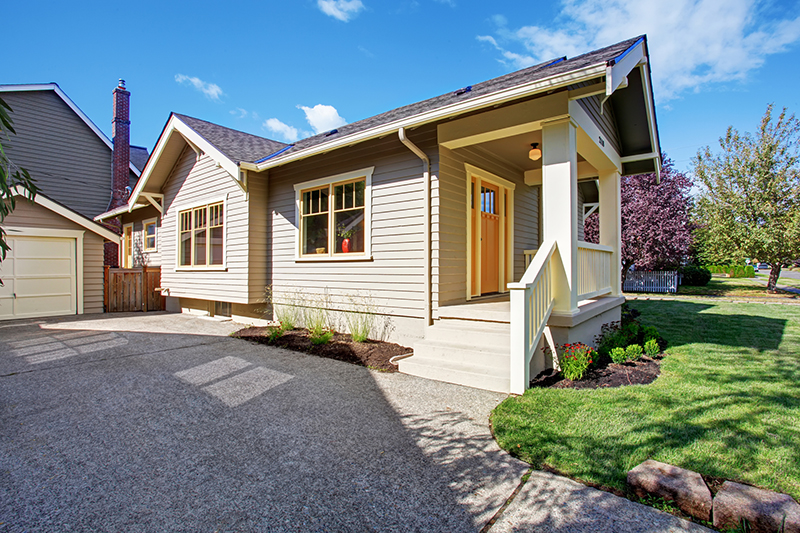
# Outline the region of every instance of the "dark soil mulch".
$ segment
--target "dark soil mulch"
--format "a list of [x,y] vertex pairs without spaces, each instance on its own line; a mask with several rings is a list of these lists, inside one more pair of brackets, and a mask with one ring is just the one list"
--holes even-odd
[[642,356],[640,360],[617,364],[613,363],[601,364],[597,367],[589,369],[582,380],[574,381],[566,379],[552,369],[545,370],[531,380],[531,387],[546,388],[562,388],[585,389],[610,388],[631,385],[652,383],[660,373],[660,355],[653,358]]
[[269,336],[275,329],[274,327],[249,327],[235,332],[232,336],[238,338],[259,343],[301,352],[355,364],[382,371],[397,372],[397,366],[389,362],[392,357],[411,353],[413,349],[396,344],[386,342],[369,340],[362,342],[354,342],[348,334],[336,333],[329,343],[316,345],[312,343],[307,330],[299,329],[288,331],[273,341]]

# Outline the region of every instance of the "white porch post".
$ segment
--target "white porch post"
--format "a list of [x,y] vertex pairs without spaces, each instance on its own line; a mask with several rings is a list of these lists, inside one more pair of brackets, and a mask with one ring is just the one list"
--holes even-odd
[[543,234],[545,241],[551,239],[556,241],[558,248],[558,254],[552,258],[556,262],[553,274],[553,284],[555,303],[553,314],[568,315],[578,314],[577,287],[578,194],[577,181],[577,127],[569,118],[542,124],[542,133],[543,171],[542,178]]
[[601,172],[599,176],[599,244],[608,246],[613,249],[611,260],[611,290],[611,296],[618,296],[622,295],[621,286],[621,235],[622,231],[621,224],[621,190],[620,175],[618,171],[614,170],[609,172]]

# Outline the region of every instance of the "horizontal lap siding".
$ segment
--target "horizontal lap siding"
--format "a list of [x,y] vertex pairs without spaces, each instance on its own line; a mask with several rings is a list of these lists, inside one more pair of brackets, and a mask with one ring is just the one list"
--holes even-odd
[[13,109],[11,116],[17,134],[2,140],[3,148],[11,161],[16,165],[28,170],[43,194],[90,218],[107,211],[111,197],[111,169],[112,151],[70,107],[53,91],[4,92],[0,95]]
[[21,197],[17,197],[15,210],[4,219],[3,227],[21,227],[83,231],[83,289],[84,313],[103,313],[103,293],[104,273],[103,266],[104,254],[103,249],[104,241],[102,237],[71,221],[39,205],[34,204]]
[[[225,170],[216,167],[215,161],[205,154],[198,159],[194,151],[187,148],[181,155],[163,188],[165,209],[161,225],[160,249],[162,268],[162,286],[169,289],[169,296],[238,303],[249,303],[248,279],[248,207],[244,193]],[[225,230],[225,245],[226,271],[177,271],[178,211],[226,199]]]
[[259,303],[263,301],[265,288],[268,284],[268,274],[270,267],[268,252],[268,230],[267,226],[268,218],[266,208],[268,197],[268,177],[263,174],[251,174],[248,179],[249,207],[249,303]]
[[578,103],[590,117],[606,138],[611,144],[617,153],[621,153],[621,145],[616,124],[614,109],[610,100],[605,103],[601,114],[601,101],[600,96],[595,95],[590,97],[579,99]]
[[467,213],[466,200],[467,188],[465,162],[517,184],[514,193],[514,280],[520,279],[524,271],[524,249],[537,249],[539,241],[539,197],[538,188],[525,185],[522,171],[504,163],[483,150],[472,148],[452,150],[441,147],[439,173],[434,189],[433,228],[433,285],[435,306],[466,302],[467,282]]
[[[425,285],[424,186],[421,160],[402,145],[395,134],[383,139],[367,142],[323,156],[269,170],[270,253],[272,260],[271,283],[276,291],[296,289],[312,292],[329,291],[333,305],[347,307],[348,296],[369,294],[381,312],[391,315],[418,318],[424,317],[424,289]],[[303,262],[294,260],[298,238],[295,217],[295,184],[370,167],[375,167],[372,177],[372,261],[356,262]],[[430,156],[436,165],[435,130],[429,127],[409,132],[408,137]]]

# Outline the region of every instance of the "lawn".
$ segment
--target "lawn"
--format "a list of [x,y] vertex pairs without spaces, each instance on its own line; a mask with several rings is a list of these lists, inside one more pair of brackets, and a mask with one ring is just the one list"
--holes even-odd
[[671,342],[662,365],[662,375],[652,384],[599,390],[531,389],[522,396],[508,398],[496,408],[492,416],[493,429],[500,446],[537,468],[548,466],[579,480],[624,490],[627,471],[648,458],[684,467],[707,475],[736,480],[787,493],[800,500],[800,314],[800,306],[685,300],[681,301],[636,301],[632,306],[642,311],[641,322],[655,326]]
[[[799,299],[797,294],[779,291],[775,294],[766,293],[766,285],[762,283],[756,278],[729,278],[715,277],[705,286],[679,286],[677,296],[701,296],[747,298],[762,298],[770,300],[781,299]],[[784,278],[780,278],[778,284],[791,285]],[[656,295],[648,293],[628,293],[632,295]],[[658,296],[674,296],[671,294],[658,294]]]

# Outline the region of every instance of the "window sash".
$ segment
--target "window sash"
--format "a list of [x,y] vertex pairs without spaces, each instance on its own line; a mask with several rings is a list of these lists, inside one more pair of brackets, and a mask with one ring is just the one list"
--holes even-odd
[[152,251],[156,249],[156,223],[154,222],[144,223],[143,238],[144,236],[144,251]]
[[179,233],[178,264],[182,267],[216,267],[224,265],[224,204],[220,203],[206,205],[179,212]]
[[[339,251],[343,238],[339,238],[339,229],[336,221],[352,212],[357,217],[357,213],[361,212],[360,220],[350,224],[345,230],[352,229],[352,226],[359,226],[364,241],[368,238],[366,234],[366,212],[367,178],[363,176],[353,179],[330,183],[323,186],[299,190],[300,206],[300,226],[299,237],[300,257],[321,257],[363,255],[366,253],[366,247],[362,241],[360,251],[343,252]],[[315,239],[317,243],[325,243],[325,247],[319,246],[309,247],[309,231],[321,231],[325,232],[324,239]],[[323,229],[318,222],[324,217],[326,224]],[[311,226],[316,221],[316,227]]]

